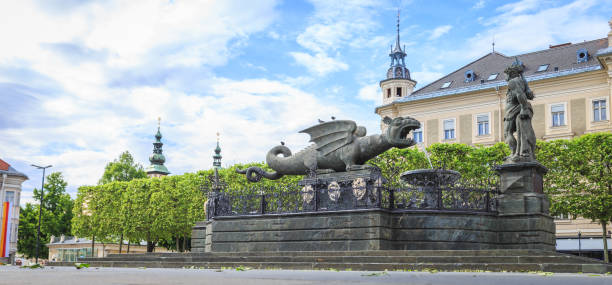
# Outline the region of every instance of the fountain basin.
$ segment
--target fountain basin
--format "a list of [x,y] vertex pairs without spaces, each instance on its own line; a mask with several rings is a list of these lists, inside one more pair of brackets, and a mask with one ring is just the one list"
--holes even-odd
[[412,185],[417,186],[436,186],[434,185],[442,186],[451,185],[458,181],[461,177],[461,174],[458,172],[453,170],[439,169],[419,169],[407,171],[401,174],[400,178],[405,182]]

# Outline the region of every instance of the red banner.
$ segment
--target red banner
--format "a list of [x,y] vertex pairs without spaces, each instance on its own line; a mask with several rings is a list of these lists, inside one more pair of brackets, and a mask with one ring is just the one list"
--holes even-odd
[[9,209],[9,202],[5,202],[3,203],[2,214],[2,221],[0,235],[0,257],[7,257],[6,252],[7,252],[8,244],[9,241],[7,240],[8,232]]

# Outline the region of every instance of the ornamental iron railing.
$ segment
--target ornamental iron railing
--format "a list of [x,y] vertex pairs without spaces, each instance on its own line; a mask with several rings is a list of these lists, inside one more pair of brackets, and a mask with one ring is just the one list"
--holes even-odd
[[[480,183],[468,183],[464,180],[455,181],[451,184],[434,182],[420,183],[403,183],[398,187],[392,187],[382,183],[387,179],[379,179],[371,180],[358,178],[348,181],[331,181],[310,176],[303,180],[309,182],[301,185],[270,187],[261,187],[255,186],[242,189],[233,189],[209,188],[207,206],[207,218],[238,216],[268,215],[298,213],[327,212],[366,209],[381,209],[394,212],[409,211],[451,211],[474,212],[496,212],[497,184],[487,180]],[[445,175],[437,175],[441,178],[446,179]]]

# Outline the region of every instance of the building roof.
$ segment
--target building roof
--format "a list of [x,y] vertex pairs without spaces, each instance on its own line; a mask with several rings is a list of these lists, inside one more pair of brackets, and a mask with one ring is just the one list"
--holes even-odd
[[[64,240],[62,242],[62,237],[60,236],[51,236],[50,241],[47,245],[60,245],[81,244],[86,244],[91,245],[92,241],[92,240],[85,238],[70,236],[64,236]],[[138,244],[141,245],[146,245],[146,242],[142,241]],[[125,245],[125,240],[124,243]]]
[[[512,64],[517,57],[524,67],[524,76],[528,81],[532,81],[601,69],[602,68],[596,56],[609,47],[607,38],[573,44],[567,44],[552,46],[548,49],[513,56],[509,56],[496,52],[492,52],[415,91],[410,95],[399,99],[392,103],[413,101],[468,92],[478,90],[503,86],[507,84],[504,72],[505,68]],[[586,50],[588,55],[585,61],[578,62],[579,51]],[[466,80],[466,75],[472,70],[472,80]],[[548,65],[544,71],[538,71],[539,66]],[[443,88],[444,83],[452,82],[448,87]],[[497,74],[496,78],[488,79],[492,74]]]
[[3,160],[1,158],[0,161],[0,174],[5,174],[15,176],[19,176],[29,179],[26,175],[18,171],[9,164]]
[[49,243],[47,245],[68,244],[91,244],[92,241],[88,239],[71,236],[65,236],[63,241],[62,241],[60,236],[56,237],[52,236]]

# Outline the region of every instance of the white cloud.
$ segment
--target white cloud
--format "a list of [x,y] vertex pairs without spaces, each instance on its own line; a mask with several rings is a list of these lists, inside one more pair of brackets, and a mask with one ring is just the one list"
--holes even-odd
[[273,39],[277,40],[281,38],[279,34],[278,33],[274,31],[270,31],[269,33],[268,31],[268,36]]
[[478,0],[480,1],[476,2],[472,8],[475,9],[480,9],[484,7],[485,5],[485,0]]
[[[166,166],[175,174],[209,168],[212,162],[211,152],[214,147],[214,136],[217,131],[221,132],[223,155],[226,162],[262,161],[268,149],[284,140],[295,152],[307,145],[307,137],[296,132],[315,123],[317,118],[326,118],[343,115],[342,111],[312,95],[282,82],[264,79],[253,79],[238,81],[222,78],[214,78],[209,94],[189,94],[171,91],[163,87],[140,87],[127,91],[109,90],[109,98],[120,101],[123,109],[120,113],[113,110],[98,110],[96,105],[80,104],[76,106],[78,117],[72,112],[55,113],[51,117],[58,122],[54,128],[41,128],[33,125],[18,129],[4,129],[0,144],[4,145],[1,155],[3,159],[54,164],[53,171],[62,171],[71,187],[87,184],[95,184],[102,174],[105,163],[115,158],[124,150],[130,150],[137,161],[146,166],[148,162],[147,158],[151,151],[157,116],[161,116],[164,151],[167,158]],[[52,109],[67,102],[65,98],[45,100],[44,108]],[[50,146],[67,146],[44,152]],[[73,143],[86,146],[82,147],[71,146]],[[23,203],[30,201],[25,195]],[[67,118],[79,118],[74,121]]]
[[544,1],[538,0],[522,0],[517,2],[506,4],[497,8],[496,10],[502,12],[507,15],[512,15],[534,10],[539,7],[542,3]]
[[276,76],[285,83],[291,86],[304,86],[314,82],[315,78],[308,76],[302,76],[292,77],[283,74]]
[[329,50],[337,50],[351,35],[349,32],[349,26],[347,22],[338,22],[331,24],[315,24],[306,28],[306,30],[297,37],[297,43],[304,47],[315,52],[323,52]]
[[[254,3],[239,1],[204,2],[200,1],[123,1],[89,2],[65,9],[51,9],[43,3],[25,0],[3,3],[0,12],[0,33],[4,37],[0,49],[0,94],[10,102],[23,102],[14,109],[2,109],[2,118],[18,118],[13,125],[0,122],[0,156],[13,164],[45,163],[54,165],[53,171],[62,171],[72,192],[80,185],[97,183],[107,162],[115,158],[124,150],[130,150],[140,163],[147,165],[157,117],[161,116],[168,167],[174,173],[210,168],[210,145],[202,149],[201,144],[214,143],[214,132],[219,128],[230,129],[225,135],[229,151],[242,149],[229,141],[269,142],[241,137],[246,133],[262,130],[271,138],[279,135],[278,128],[268,120],[246,123],[249,115],[264,116],[271,104],[280,110],[296,108],[295,101],[311,112],[334,112],[312,96],[279,82],[250,81],[251,86],[258,86],[260,94],[232,99],[217,86],[224,83],[226,90],[235,90],[236,82],[210,76],[209,69],[226,63],[232,50],[240,47],[251,34],[263,31],[276,17],[276,1],[258,1]],[[261,159],[265,153],[237,152],[228,156],[240,161]],[[250,114],[243,113],[247,107],[239,103],[254,97],[265,104],[249,104]],[[287,112],[279,112],[282,117],[295,125],[306,123],[288,117]],[[39,177],[39,172],[22,167],[21,171],[33,177]],[[23,187],[28,190],[39,185],[31,178]],[[264,93],[268,88],[275,94],[266,100]],[[195,121],[201,129],[189,127]],[[32,195],[24,194],[24,204]],[[253,134],[256,139],[263,136]]]
[[324,53],[317,53],[313,56],[307,53],[299,52],[290,52],[290,54],[298,64],[305,66],[309,71],[319,76],[323,76],[329,73],[342,70],[347,70],[349,65],[337,59],[332,58],[328,56]]
[[422,69],[421,71],[412,72],[411,77],[417,80],[417,85],[415,89],[415,90],[421,88],[438,79],[445,75],[443,72],[430,71],[426,69]]
[[434,40],[439,38],[450,31],[452,28],[452,26],[450,25],[442,25],[444,26],[439,26],[434,29],[431,33],[429,40]]
[[495,38],[496,50],[512,55],[546,48],[550,45],[567,42],[578,42],[600,38],[605,36],[609,30],[607,23],[608,19],[591,15],[589,9],[601,4],[595,0],[577,0],[564,5],[537,9],[541,7],[541,2],[528,0],[505,5],[497,9],[502,13],[487,21],[487,29],[467,40],[468,44],[455,52],[462,58],[477,58],[490,51],[491,47],[491,40]]
[[107,64],[118,67],[134,66],[152,60],[163,62],[169,66],[197,66],[201,64],[222,64],[228,49],[226,43],[233,38],[242,37],[265,27],[275,19],[274,0],[252,3],[229,1],[208,2],[194,1],[127,1],[93,2],[84,4],[77,11],[68,10],[61,13],[49,13],[41,9],[35,2],[21,1],[5,3],[0,11],[0,32],[5,40],[0,47],[0,61],[13,57],[31,58],[35,53],[40,53],[40,43],[55,43],[72,42],[79,38],[79,43],[92,50],[106,50],[110,53]]
[[[383,37],[372,35],[372,31],[379,25],[374,19],[377,9],[381,7],[379,2],[366,0],[334,1],[312,0],[315,11],[309,26],[297,36],[296,40],[298,44],[313,53],[295,52],[290,53],[298,64],[304,65],[312,72],[320,76],[333,72],[347,69],[348,65],[339,58],[330,58],[328,54],[344,48],[348,45],[354,48],[360,48],[369,47],[382,41]],[[324,66],[331,63],[330,67]]]
[[369,101],[373,101],[376,105],[380,105],[382,102],[382,96],[380,88],[378,84],[371,84],[363,86],[359,89],[359,91],[357,97],[358,98],[362,100]]

